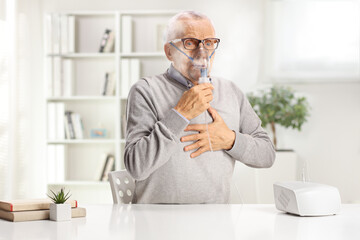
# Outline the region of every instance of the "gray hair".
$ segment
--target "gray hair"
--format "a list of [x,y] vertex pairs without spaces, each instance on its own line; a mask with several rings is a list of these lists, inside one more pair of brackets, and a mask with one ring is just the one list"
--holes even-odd
[[175,15],[171,18],[169,20],[163,35],[163,43],[165,44],[170,41],[177,38],[179,34],[179,30],[181,30],[176,27],[176,23],[180,20],[190,19],[199,20],[205,19],[209,21],[210,22],[212,26],[214,26],[212,20],[204,14],[194,11],[182,11]]

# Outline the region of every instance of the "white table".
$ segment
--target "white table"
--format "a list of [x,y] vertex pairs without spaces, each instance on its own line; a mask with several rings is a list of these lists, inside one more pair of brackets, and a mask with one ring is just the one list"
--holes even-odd
[[244,239],[259,239],[263,240],[274,239],[295,240],[312,239],[320,240],[341,239],[360,239],[360,205],[342,205],[342,211],[339,215],[323,217],[299,217],[282,213],[275,209],[274,205],[145,205],[136,204],[132,205],[86,205],[87,217],[80,219],[73,219],[68,222],[38,221],[14,223],[0,220],[0,240],[23,239],[29,240],[56,239],[62,240],[67,239],[144,239],[148,240],[171,239],[187,240],[192,239],[214,239],[221,240]]

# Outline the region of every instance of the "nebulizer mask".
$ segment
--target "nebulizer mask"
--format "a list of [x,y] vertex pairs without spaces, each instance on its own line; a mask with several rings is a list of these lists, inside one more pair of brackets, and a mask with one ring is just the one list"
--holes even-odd
[[[194,68],[199,70],[200,72],[200,76],[198,82],[199,84],[206,83],[210,83],[210,80],[208,76],[208,71],[210,66],[210,62],[211,58],[215,52],[215,48],[212,52],[209,57],[209,50],[205,49],[203,45],[201,48],[200,42],[196,49],[192,50],[194,54],[193,53],[193,57],[188,56],[188,55],[171,42],[170,43],[170,44],[187,57],[191,62]],[[210,150],[212,153],[213,151],[209,134],[208,127],[207,118],[207,114],[204,114],[204,119],[206,126],[206,130],[208,138]]]

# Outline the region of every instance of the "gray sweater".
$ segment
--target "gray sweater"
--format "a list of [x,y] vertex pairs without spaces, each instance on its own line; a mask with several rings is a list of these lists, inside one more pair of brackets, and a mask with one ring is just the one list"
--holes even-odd
[[[236,138],[232,149],[210,152],[206,152],[195,158],[190,158],[191,151],[186,152],[182,149],[193,142],[181,142],[180,137],[196,133],[183,131],[189,123],[173,110],[187,87],[174,79],[166,72],[160,75],[144,78],[133,85],[128,96],[127,109],[127,125],[124,161],[127,170],[136,181],[136,186],[133,203],[228,203],[230,194],[230,184],[236,160],[241,162],[251,167],[262,168],[271,167],[275,159],[275,152],[273,144],[261,126],[261,121],[252,108],[242,91],[232,82],[221,78],[212,77],[212,83],[214,87],[211,106],[216,109],[229,128],[235,131]],[[204,124],[205,113],[209,124],[213,121],[210,114],[206,111],[190,121],[190,124]]]

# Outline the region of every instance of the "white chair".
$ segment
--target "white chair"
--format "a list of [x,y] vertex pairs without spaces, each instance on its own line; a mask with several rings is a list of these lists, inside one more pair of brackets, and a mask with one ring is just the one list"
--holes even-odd
[[127,204],[132,202],[135,188],[135,181],[126,170],[122,170],[118,171],[114,171],[109,173],[108,176],[112,192],[113,200],[114,204],[121,204],[119,203]]

